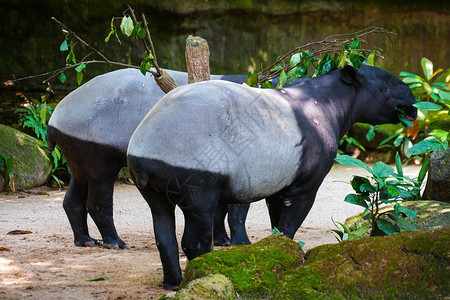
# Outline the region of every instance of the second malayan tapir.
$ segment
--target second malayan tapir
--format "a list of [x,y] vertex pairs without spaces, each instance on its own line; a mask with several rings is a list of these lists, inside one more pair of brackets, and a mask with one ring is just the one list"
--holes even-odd
[[[118,237],[113,220],[113,199],[114,181],[120,169],[126,165],[126,154],[128,143],[134,130],[149,111],[164,94],[150,75],[143,76],[138,69],[122,69],[96,77],[72,92],[59,103],[49,121],[48,130],[48,147],[51,151],[56,144],[60,146],[68,161],[71,171],[71,181],[64,199],[63,205],[73,230],[75,246],[94,246],[101,243],[89,235],[87,220],[87,212],[91,215],[103,238],[103,246],[110,248],[130,248],[127,244]],[[244,224],[249,205],[220,205],[217,210],[219,214],[215,223],[215,244],[225,244],[230,242],[225,231],[223,220],[227,207],[230,211],[228,217],[231,234],[231,244],[244,244],[249,243]],[[187,84],[188,76],[185,72],[166,70],[179,85]],[[246,75],[212,75],[211,78],[240,82],[245,81]]]
[[189,260],[212,250],[212,234],[214,210],[218,202],[233,203],[249,203],[266,197],[272,226],[292,238],[311,209],[318,189],[332,165],[337,152],[339,140],[356,121],[372,124],[399,123],[398,110],[403,110],[408,119],[415,119],[417,111],[413,105],[415,100],[408,86],[389,72],[375,67],[363,66],[359,71],[349,65],[322,76],[308,80],[291,87],[274,90],[252,88],[224,81],[210,81],[179,87],[162,98],[147,115],[132,135],[127,152],[127,161],[132,177],[151,208],[157,244],[164,269],[164,288],[169,289],[177,288],[182,280],[175,229],[175,204],[179,205],[185,216],[185,228],[181,243],[182,249]]

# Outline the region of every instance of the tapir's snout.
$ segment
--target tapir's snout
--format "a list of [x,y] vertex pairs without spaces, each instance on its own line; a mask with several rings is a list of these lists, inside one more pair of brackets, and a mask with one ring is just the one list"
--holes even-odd
[[417,108],[411,105],[409,106],[398,106],[397,108],[403,111],[404,112],[404,116],[409,120],[412,121],[416,120],[417,116]]

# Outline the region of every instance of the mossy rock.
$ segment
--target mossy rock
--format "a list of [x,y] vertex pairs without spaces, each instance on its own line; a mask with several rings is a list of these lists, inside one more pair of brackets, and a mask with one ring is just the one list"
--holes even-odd
[[335,245],[323,245],[310,250],[307,254],[306,263],[300,268],[311,268],[320,278],[323,290],[330,298],[335,298],[406,299],[441,299],[449,296],[450,286],[448,265],[450,261],[450,228],[446,228],[434,231],[415,232],[404,232],[384,237],[374,237],[342,242]]
[[222,274],[228,277],[232,281],[236,291],[254,297],[258,297],[271,294],[282,281],[282,274],[289,270],[299,266],[303,263],[304,253],[299,244],[283,235],[279,234],[274,234],[252,245],[234,246],[221,249],[198,257],[188,263],[184,275],[184,279],[181,285],[182,289],[190,282],[195,279],[212,274]]
[[304,265],[302,253],[296,243],[278,234],[274,234],[253,245],[232,247],[212,252],[199,257],[188,263],[182,288],[193,279],[212,274],[227,274],[241,298],[288,299],[394,299],[398,298],[411,299],[435,299],[447,297],[450,293],[448,265],[450,261],[450,227],[434,231],[415,232],[404,232],[384,237],[376,237],[342,242],[338,244],[320,246],[308,251]]
[[428,177],[425,189],[423,195],[424,199],[441,201],[450,202],[450,147],[446,151],[433,151],[430,156],[428,172]]
[[[401,205],[417,212],[417,219],[413,222],[417,229],[423,231],[435,230],[437,229],[446,228],[450,226],[450,203],[443,202],[439,201],[409,201],[401,203],[403,204]],[[344,223],[352,229],[355,223],[368,224],[368,221],[362,219],[362,213],[348,218]],[[380,212],[383,212],[387,210],[393,209],[393,205],[389,205],[381,209]]]
[[[29,183],[29,187],[39,186],[45,183],[52,170],[52,163],[46,149],[39,140],[10,127],[4,125],[0,125],[0,136],[1,140],[0,145],[0,155],[7,157],[14,158],[13,172],[17,174],[23,174]],[[26,189],[28,186],[24,179],[20,176],[16,176],[15,183],[16,190]],[[2,183],[0,181],[0,191],[6,189],[4,178]]]
[[[194,280],[188,283],[186,287],[178,291],[174,297],[170,298],[175,300],[192,299],[222,299],[226,300],[233,299],[237,299],[236,294],[233,287],[233,283],[225,276],[221,274],[214,274],[208,276],[202,277]],[[163,297],[159,299],[170,299]]]

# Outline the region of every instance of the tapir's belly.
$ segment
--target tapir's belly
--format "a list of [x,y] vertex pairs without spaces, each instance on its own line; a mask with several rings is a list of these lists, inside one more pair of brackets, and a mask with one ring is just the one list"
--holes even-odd
[[174,98],[177,103],[173,103],[167,98],[155,106],[133,134],[128,151],[129,155],[162,161],[172,166],[204,171],[223,175],[228,178],[226,194],[231,194],[237,201],[251,201],[270,195],[291,184],[295,178],[299,165],[302,150],[300,146],[301,134],[289,103],[282,98],[272,97],[277,93],[272,93],[271,98],[257,90],[244,87],[238,85],[217,83],[212,85],[210,93],[202,91],[212,96],[208,99],[198,99],[195,93],[189,94],[190,88],[169,94],[168,98]]

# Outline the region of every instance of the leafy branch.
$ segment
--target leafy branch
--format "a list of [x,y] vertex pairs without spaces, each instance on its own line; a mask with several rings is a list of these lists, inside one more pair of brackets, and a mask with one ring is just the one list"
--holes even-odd
[[[65,83],[66,77],[63,73],[74,68],[77,73],[77,81],[80,86],[83,78],[83,72],[88,64],[106,64],[138,69],[145,75],[148,71],[152,74],[157,82],[160,86],[170,82],[170,87],[161,87],[166,92],[176,86],[175,82],[167,73],[160,69],[156,59],[155,51],[146,19],[144,14],[142,14],[142,22],[138,21],[132,8],[128,5],[127,9],[124,13],[128,11],[130,15],[125,15],[122,17],[113,17],[111,23],[111,31],[105,39],[107,43],[113,34],[121,45],[122,44],[113,21],[117,19],[121,19],[121,23],[120,27],[123,34],[141,40],[145,49],[145,57],[139,67],[137,66],[111,60],[100,51],[84,40],[67,26],[54,17],[50,18],[55,22],[62,27],[62,31],[66,35],[64,40],[59,47],[61,52],[69,51],[66,60],[66,66],[55,70],[44,73],[11,80],[3,83],[6,85],[12,85],[18,81],[40,77],[49,76],[42,83],[47,83],[54,78],[59,76],[61,82]],[[77,60],[74,53],[74,48],[77,43],[80,43],[89,49],[91,52],[85,56],[81,61]],[[101,59],[85,60],[92,54],[97,54]],[[149,70],[152,66],[155,67],[156,71]],[[74,39],[68,42],[70,36]]]
[[[333,68],[341,67],[347,64],[349,64],[359,69],[362,63],[373,65],[375,55],[380,56],[381,49],[372,49],[362,48],[361,43],[368,43],[362,39],[369,35],[381,33],[391,35],[396,34],[379,27],[370,27],[358,32],[353,33],[332,35],[318,41],[308,43],[293,49],[278,58],[274,63],[255,74],[250,75],[246,83],[252,86],[256,86],[260,84],[264,87],[271,88],[270,80],[279,77],[279,85],[276,87],[282,87],[289,78],[292,83],[296,78],[305,77],[311,64],[315,67],[314,76],[318,76],[327,73]],[[371,52],[367,57],[366,52]],[[333,58],[330,54],[334,54]]]

